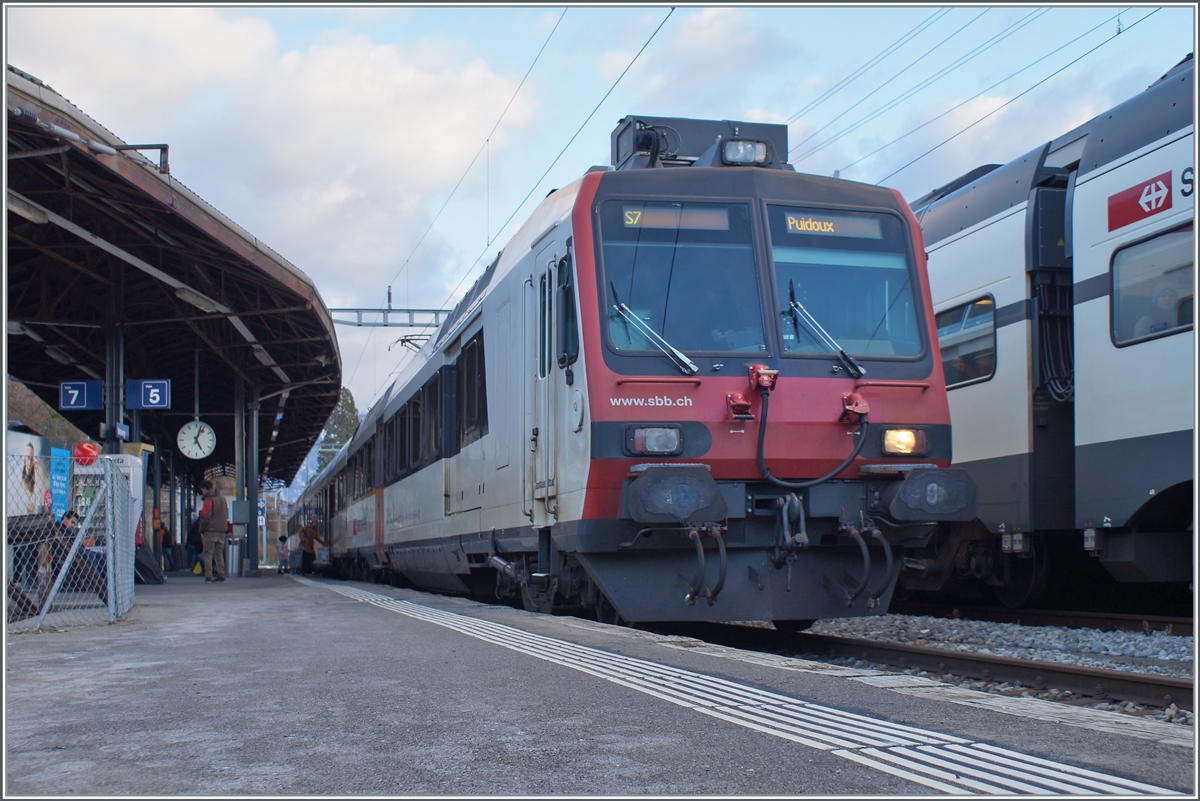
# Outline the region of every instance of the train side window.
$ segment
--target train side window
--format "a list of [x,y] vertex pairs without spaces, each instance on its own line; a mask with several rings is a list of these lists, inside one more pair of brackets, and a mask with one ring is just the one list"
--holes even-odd
[[421,434],[423,423],[424,413],[423,392],[418,390],[408,402],[410,424],[409,429],[409,446],[408,471],[413,471],[421,466]]
[[420,438],[419,445],[421,456],[419,464],[423,466],[434,463],[439,457],[441,449],[441,427],[442,423],[440,389],[441,372],[435,374],[424,386],[418,395],[422,397],[423,412],[420,427]]
[[487,434],[486,378],[484,356],[483,332],[479,331],[463,348],[458,361],[457,378],[458,382],[459,424],[459,448],[464,447]]
[[935,320],[947,388],[989,379],[994,375],[996,350],[995,337],[995,305],[993,297],[986,297],[937,313]]
[[577,316],[574,295],[573,272],[570,254],[559,260],[557,282],[558,286],[557,321],[558,336],[557,349],[557,363],[560,368],[567,368],[578,360],[579,345]]
[[1112,259],[1112,289],[1111,312],[1113,342],[1120,346],[1143,341],[1191,329],[1193,322],[1193,259],[1194,237],[1193,224],[1184,226],[1116,251]]

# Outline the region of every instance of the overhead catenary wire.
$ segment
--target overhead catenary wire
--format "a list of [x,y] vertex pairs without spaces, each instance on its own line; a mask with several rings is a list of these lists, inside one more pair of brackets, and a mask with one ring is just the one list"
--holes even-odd
[[1029,69],[1094,32],[1117,17],[1114,15],[1069,41],[1040,57],[981,91],[912,129],[907,132],[843,167],[839,172],[844,171],[854,166],[929,125]]
[[795,150],[831,126],[847,114],[900,77],[910,69],[960,34],[966,29],[993,9],[985,9],[972,18],[909,64],[895,73],[888,79],[819,128],[813,131],[809,135],[792,146],[789,153]]
[[880,179],[875,185],[878,185],[921,160],[941,147],[990,117],[1036,88],[1086,57],[1155,14],[1162,8],[1160,7],[1126,27],[1122,31],[1111,36],[1065,65],[978,119],[909,162]]
[[[672,7],[650,36],[610,87],[569,140],[505,221],[497,230],[497,236],[493,239],[498,239],[499,235],[519,212],[524,205],[582,131],[657,35],[676,9]],[[476,258],[439,308],[443,311],[490,248],[490,243]]]
[[791,125],[805,114],[814,109],[858,78],[863,74],[944,16],[949,13],[950,9],[940,9],[927,18],[864,64],[786,120],[785,124]]
[[402,271],[408,266],[412,257],[439,218],[481,154],[487,149],[492,137],[543,53],[569,8],[565,8],[546,38],[516,89],[481,146],[430,223],[393,279],[391,283],[395,283]]
[[[408,266],[419,247],[430,232],[482,153],[487,149],[490,158],[489,142],[534,68],[569,9],[565,7],[547,36],[520,82],[478,151],[472,159],[435,215],[388,286],[395,283]],[[375,332],[372,328],[349,380],[354,378]]]
[[1041,9],[1033,11],[940,70],[885,104],[864,116],[824,141],[794,159],[794,162],[802,161],[899,105],[989,50],[1031,23],[1048,13],[1051,9]]

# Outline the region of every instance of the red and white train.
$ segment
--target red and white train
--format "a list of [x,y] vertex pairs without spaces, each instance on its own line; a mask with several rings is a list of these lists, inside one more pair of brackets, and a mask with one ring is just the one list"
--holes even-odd
[[315,515],[331,546],[332,572],[352,577],[397,575],[422,588],[520,599],[532,611],[564,610],[629,621],[773,621],[778,628],[801,629],[818,618],[885,613],[906,550],[927,545],[938,521],[975,519],[976,490],[966,473],[952,468],[947,400],[919,227],[907,203],[893,190],[795,172],[788,163],[785,125],[626,116],[612,135],[612,167],[598,167],[546,197],[399,378],[376,399],[355,436],[305,492],[291,525]]

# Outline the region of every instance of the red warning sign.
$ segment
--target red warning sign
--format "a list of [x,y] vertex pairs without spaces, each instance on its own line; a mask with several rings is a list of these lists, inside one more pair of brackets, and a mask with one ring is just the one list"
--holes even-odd
[[1108,231],[1112,231],[1139,221],[1172,208],[1171,172],[1169,171],[1108,197]]

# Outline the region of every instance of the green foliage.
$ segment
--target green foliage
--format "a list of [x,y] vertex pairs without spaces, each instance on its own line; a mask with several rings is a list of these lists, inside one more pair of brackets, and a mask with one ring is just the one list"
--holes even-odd
[[342,446],[351,439],[359,423],[359,415],[351,390],[342,386],[340,399],[325,428],[318,449],[318,472],[324,468]]

